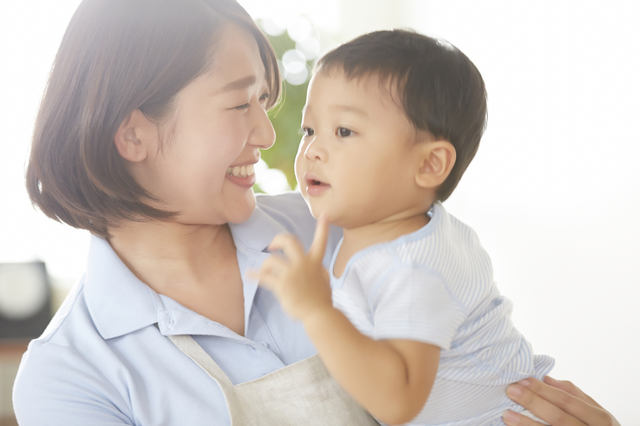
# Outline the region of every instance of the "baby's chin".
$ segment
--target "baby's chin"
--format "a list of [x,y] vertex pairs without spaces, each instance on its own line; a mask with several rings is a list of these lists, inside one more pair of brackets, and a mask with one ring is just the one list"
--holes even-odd
[[326,200],[315,200],[303,192],[303,197],[312,215],[316,220],[324,213],[326,216],[328,223],[335,226],[341,226],[336,222],[339,222],[339,216],[336,216],[337,212],[332,210],[330,205],[327,205]]
[[317,206],[314,210],[314,208],[310,208],[311,213],[313,217],[317,220],[318,220],[323,213],[326,215],[326,218],[329,224],[335,226],[340,226],[339,222],[336,217],[329,212],[325,209],[317,208]]
[[320,209],[319,207],[315,206],[311,203],[307,197],[305,197],[305,201],[307,205],[312,216],[317,220],[320,216],[323,213],[324,209]]

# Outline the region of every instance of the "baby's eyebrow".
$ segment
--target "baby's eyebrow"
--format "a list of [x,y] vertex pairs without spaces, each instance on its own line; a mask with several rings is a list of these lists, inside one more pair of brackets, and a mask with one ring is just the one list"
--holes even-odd
[[343,112],[348,112],[363,116],[363,117],[368,118],[369,114],[365,110],[352,106],[346,105],[334,104],[329,106],[331,107],[330,108],[339,110]]

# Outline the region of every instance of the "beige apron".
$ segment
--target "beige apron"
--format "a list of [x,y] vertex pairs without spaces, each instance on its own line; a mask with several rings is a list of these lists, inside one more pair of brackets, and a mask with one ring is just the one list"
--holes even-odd
[[207,353],[199,345],[191,336],[186,335],[167,336],[176,346],[214,379],[220,387],[224,395],[229,412],[232,426],[247,426],[251,425],[270,426],[325,426],[329,425],[342,426],[379,426],[379,424],[330,377],[320,358],[316,355],[280,369],[258,379],[234,386],[226,375]]

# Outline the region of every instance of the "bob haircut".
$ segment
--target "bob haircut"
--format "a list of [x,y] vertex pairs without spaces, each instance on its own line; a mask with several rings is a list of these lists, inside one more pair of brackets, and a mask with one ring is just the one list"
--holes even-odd
[[234,23],[248,30],[257,41],[271,95],[267,107],[272,107],[279,98],[281,85],[276,56],[268,41],[245,10],[234,0],[84,0],[78,7],[67,28],[56,56],[36,120],[29,162],[26,173],[26,186],[32,202],[51,218],[105,238],[109,237],[108,229],[124,220],[164,220],[174,217],[177,213],[157,209],[147,203],[155,199],[134,181],[115,147],[114,138],[121,123],[137,108],[159,127],[174,113],[176,94],[196,78],[211,69],[217,38],[225,23]]
[[377,77],[381,85],[391,84],[390,89],[395,89],[405,115],[418,133],[423,132],[450,142],[456,149],[456,161],[448,177],[439,187],[436,195],[439,201],[445,201],[453,191],[476,153],[486,126],[487,110],[485,85],[480,73],[467,56],[449,43],[406,30],[378,31],[363,35],[334,49],[319,60],[316,66],[316,72],[328,74],[336,70],[344,73],[347,79]]

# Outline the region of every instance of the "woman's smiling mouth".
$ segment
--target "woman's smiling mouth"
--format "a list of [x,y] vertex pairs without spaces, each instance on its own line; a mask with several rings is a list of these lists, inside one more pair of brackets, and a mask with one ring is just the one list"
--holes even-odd
[[256,178],[254,171],[254,166],[252,163],[247,165],[228,167],[226,174],[226,178],[235,184],[244,188],[251,188],[255,184]]
[[229,167],[226,172],[229,175],[242,178],[245,178],[254,174],[254,168],[253,164],[248,165]]

